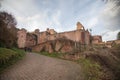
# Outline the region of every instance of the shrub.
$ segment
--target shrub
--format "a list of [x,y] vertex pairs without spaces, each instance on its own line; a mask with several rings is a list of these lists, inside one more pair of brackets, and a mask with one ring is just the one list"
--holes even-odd
[[17,55],[18,54],[14,51],[9,49],[4,48],[0,48],[0,63],[1,65],[6,63],[12,58],[16,57]]
[[82,65],[83,71],[85,75],[85,80],[100,80],[100,78],[102,74],[101,70],[101,66],[97,63],[93,62],[92,60],[83,58],[82,57],[78,60],[77,61],[78,63]]
[[21,50],[15,48],[11,49],[4,48],[0,48],[0,74],[1,72],[2,71],[7,67],[12,64],[13,64],[18,60],[22,58],[25,54],[25,52]]

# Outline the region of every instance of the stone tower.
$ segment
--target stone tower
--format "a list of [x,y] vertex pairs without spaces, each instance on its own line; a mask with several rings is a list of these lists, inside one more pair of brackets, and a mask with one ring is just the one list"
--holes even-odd
[[24,48],[26,45],[25,46],[26,42],[26,35],[27,31],[24,29],[22,29],[18,31],[17,34],[18,39],[17,42],[19,48]]
[[77,22],[76,26],[77,24],[77,30],[81,30],[79,29],[84,30],[84,26],[79,22]]

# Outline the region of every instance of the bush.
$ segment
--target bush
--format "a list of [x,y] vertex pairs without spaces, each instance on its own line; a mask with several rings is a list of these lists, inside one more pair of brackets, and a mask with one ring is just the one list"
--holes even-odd
[[16,48],[12,48],[13,51],[17,52],[18,57],[20,58],[24,56],[25,55],[25,51],[23,50],[18,49]]
[[25,54],[25,52],[21,50],[15,48],[11,49],[4,48],[0,48],[0,74],[2,70],[3,72],[3,68],[4,69],[10,65],[13,64],[18,60],[22,58]]
[[12,58],[16,57],[17,55],[18,54],[14,51],[9,49],[4,48],[0,48],[0,63],[1,65],[6,63]]
[[78,63],[82,65],[83,71],[85,75],[85,80],[100,80],[100,78],[102,74],[101,70],[101,66],[97,63],[96,63],[93,61],[89,59],[86,59],[81,57],[79,60],[77,60]]

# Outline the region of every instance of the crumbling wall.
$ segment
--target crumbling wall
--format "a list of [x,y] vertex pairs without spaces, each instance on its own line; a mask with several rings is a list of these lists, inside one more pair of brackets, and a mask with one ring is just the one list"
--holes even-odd
[[30,47],[34,45],[37,45],[37,35],[33,34],[27,33],[26,38],[26,46],[24,47]]
[[72,52],[74,50],[75,44],[72,40],[66,39],[57,39],[55,40],[51,40],[37,45],[32,47],[33,50],[35,51],[42,52],[43,51],[51,53],[54,52],[63,52],[61,53]]
[[100,44],[98,43],[102,42],[102,37],[99,35],[96,35],[92,36],[92,44]]
[[27,31],[24,29],[22,29],[18,31],[17,34],[18,39],[17,42],[19,48],[24,48],[26,45],[25,46],[26,42],[26,35]]
[[[80,30],[76,30],[74,31],[64,32],[51,35],[46,35],[46,40],[53,40],[57,39],[62,38],[68,39],[73,41],[82,43],[83,44],[90,44],[90,35],[88,31]],[[82,33],[83,33],[83,34],[82,35]],[[42,36],[42,38],[43,38],[43,37]]]

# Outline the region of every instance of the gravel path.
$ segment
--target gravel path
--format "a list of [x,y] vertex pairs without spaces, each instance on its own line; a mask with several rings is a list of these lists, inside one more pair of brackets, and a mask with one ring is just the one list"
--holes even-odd
[[13,65],[7,69],[6,69],[4,73],[0,75],[0,80],[84,80],[82,74],[81,70],[81,66],[73,62],[59,59],[49,57],[34,53],[27,53],[25,57],[14,65]]

